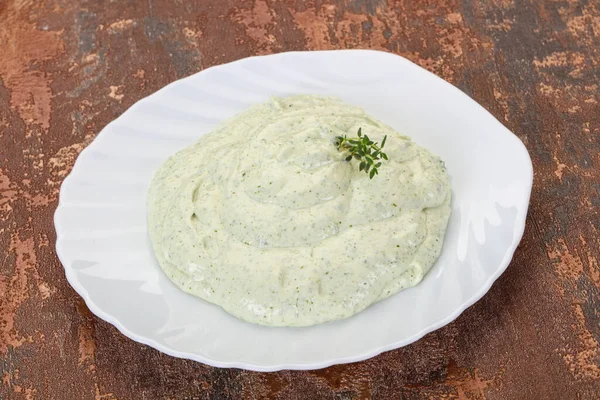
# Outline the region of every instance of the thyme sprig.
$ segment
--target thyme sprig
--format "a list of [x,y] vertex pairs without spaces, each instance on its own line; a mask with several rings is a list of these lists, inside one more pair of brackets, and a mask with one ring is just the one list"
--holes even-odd
[[387,134],[383,139],[380,146],[375,142],[369,139],[367,135],[363,135],[359,127],[357,134],[358,138],[349,138],[345,135],[335,137],[335,143],[337,150],[349,153],[345,160],[346,162],[350,162],[353,158],[359,161],[359,171],[365,171],[371,179],[378,174],[378,169],[382,164],[381,159],[388,160],[387,155],[382,151],[387,138]]

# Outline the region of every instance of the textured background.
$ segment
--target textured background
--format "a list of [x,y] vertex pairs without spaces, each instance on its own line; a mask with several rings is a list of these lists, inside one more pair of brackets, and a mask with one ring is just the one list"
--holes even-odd
[[[600,1],[481,0],[406,1],[378,0],[299,1],[255,0],[245,1],[123,0],[0,0],[0,399],[146,399],[165,398],[216,399],[342,399],[387,398],[596,399],[600,397],[600,106]],[[106,124],[136,101],[172,81],[216,64],[248,56],[289,50],[355,48],[381,49],[400,54],[458,86],[489,110],[524,141],[533,159],[535,178],[525,236],[509,268],[484,298],[449,325],[409,346],[360,363],[304,372],[259,373],[218,369],[170,357],[125,338],[115,328],[93,316],[67,282],[54,250],[53,216],[60,185],[79,153]]]

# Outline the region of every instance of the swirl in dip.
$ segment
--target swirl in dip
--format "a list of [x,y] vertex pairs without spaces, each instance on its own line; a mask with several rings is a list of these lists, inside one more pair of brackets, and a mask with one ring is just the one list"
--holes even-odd
[[[274,99],[246,110],[166,161],[156,173],[149,191],[149,233],[157,259],[167,276],[183,290],[222,307],[228,312],[246,321],[273,326],[304,326],[348,317],[401,290],[418,284],[439,256],[450,212],[451,183],[439,158],[365,113],[362,109],[345,104],[340,99],[314,96],[295,96]],[[388,135],[384,150],[388,157],[373,179],[358,169],[357,160],[345,161],[346,154],[335,148],[335,136],[355,137],[359,128],[374,141],[379,142]]]

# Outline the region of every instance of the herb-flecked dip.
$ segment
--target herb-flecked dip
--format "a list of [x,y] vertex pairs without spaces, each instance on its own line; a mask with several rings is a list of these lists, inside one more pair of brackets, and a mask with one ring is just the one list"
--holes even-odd
[[[168,159],[156,173],[149,191],[149,234],[160,266],[172,281],[183,290],[222,307],[228,312],[246,321],[271,326],[305,326],[348,317],[401,290],[418,284],[439,256],[450,213],[451,187],[443,163],[439,158],[364,112],[335,98],[302,95],[271,100],[251,107]],[[361,163],[336,147],[336,137],[355,137],[359,129],[374,142],[381,143],[386,135],[385,150],[388,160],[382,160],[374,179],[357,167]]]

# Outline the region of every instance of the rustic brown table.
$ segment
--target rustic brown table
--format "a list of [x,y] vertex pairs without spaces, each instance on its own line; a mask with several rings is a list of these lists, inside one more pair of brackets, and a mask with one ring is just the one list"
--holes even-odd
[[[476,0],[410,1],[374,0],[300,1],[296,0],[198,1],[2,0],[0,10],[0,399],[147,399],[170,398],[227,399],[350,399],[381,398],[600,399],[600,19],[598,1]],[[458,86],[489,110],[524,141],[533,159],[535,179],[525,235],[511,265],[486,296],[452,323],[411,345],[362,362],[315,371],[260,373],[212,368],[198,363],[173,358],[125,338],[115,328],[93,316],[67,282],[54,249],[53,215],[61,183],[80,152],[106,124],[136,101],[172,81],[208,67],[252,55],[291,50],[369,48],[399,53]]]

